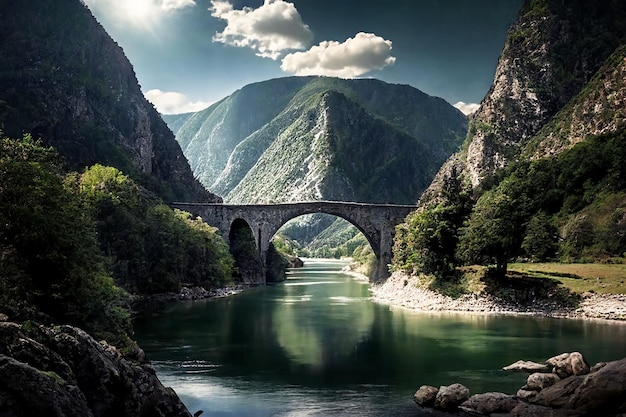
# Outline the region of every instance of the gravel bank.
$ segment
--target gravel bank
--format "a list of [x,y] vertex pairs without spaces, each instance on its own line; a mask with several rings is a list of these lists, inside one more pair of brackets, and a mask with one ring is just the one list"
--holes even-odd
[[418,286],[418,278],[396,272],[382,284],[374,284],[371,288],[374,301],[424,312],[468,312],[482,314],[523,314],[555,317],[586,318],[616,320],[626,320],[626,295],[600,294],[585,293],[580,304],[577,308],[565,307],[550,299],[539,299],[529,305],[521,305],[499,299],[487,294],[472,294],[464,295],[458,298],[452,298]]

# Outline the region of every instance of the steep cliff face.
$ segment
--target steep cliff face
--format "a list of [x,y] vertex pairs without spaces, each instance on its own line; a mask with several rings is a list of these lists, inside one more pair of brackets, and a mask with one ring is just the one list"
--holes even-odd
[[570,1],[552,0],[529,0],[523,5],[518,19],[511,28],[497,67],[493,85],[470,122],[470,126],[463,151],[453,156],[442,168],[421,201],[427,201],[437,195],[444,178],[459,174],[474,188],[487,176],[517,157],[531,138],[586,85],[611,53],[620,45],[626,33],[626,4],[620,1],[592,2],[581,0]]
[[0,72],[0,122],[5,133],[18,138],[25,131],[56,147],[67,160],[70,169],[80,170],[95,163],[115,166],[158,193],[167,200],[211,201],[216,199],[196,181],[173,135],[151,104],[143,97],[132,67],[121,49],[107,34],[80,0],[36,0],[27,2],[4,2],[0,12],[0,19],[3,23],[0,50],[3,62]]
[[441,163],[457,148],[466,131],[466,117],[443,100],[429,96],[409,86],[387,84],[376,80],[345,80],[316,77],[291,77],[250,85],[211,107],[192,116],[178,132],[177,137],[196,174],[208,188],[233,202],[299,201],[320,199],[399,203],[412,203],[429,182]]
[[616,50],[609,58],[588,85],[549,122],[538,133],[524,149],[523,156],[528,158],[537,159],[550,155],[558,154],[591,136],[611,135],[626,129],[626,44]]

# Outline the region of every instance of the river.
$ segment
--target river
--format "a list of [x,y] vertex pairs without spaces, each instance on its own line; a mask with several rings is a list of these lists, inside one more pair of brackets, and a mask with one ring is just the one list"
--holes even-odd
[[500,371],[502,367],[521,359],[539,361],[563,352],[581,351],[591,364],[626,357],[626,323],[512,316],[417,313],[371,302],[368,284],[340,271],[346,262],[309,259],[303,269],[291,270],[285,283],[259,288],[226,298],[177,303],[165,315],[135,324],[136,338],[154,365],[162,382],[174,389],[191,412],[204,410],[203,416],[227,417],[306,416],[422,416],[412,400],[414,391],[424,384],[437,386],[460,382],[474,393],[493,391],[513,393],[524,383],[526,375]]

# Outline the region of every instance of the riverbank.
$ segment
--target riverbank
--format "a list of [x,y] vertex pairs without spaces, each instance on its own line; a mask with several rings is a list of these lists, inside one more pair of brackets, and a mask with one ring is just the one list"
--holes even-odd
[[161,314],[173,303],[177,301],[189,301],[213,298],[220,298],[235,295],[258,286],[254,285],[246,284],[237,284],[237,285],[207,290],[203,287],[195,286],[183,286],[179,292],[173,292],[163,293],[146,296],[134,296],[132,303],[132,308],[136,317],[148,317]]
[[448,296],[424,287],[419,277],[411,276],[395,271],[383,284],[372,284],[371,289],[373,300],[377,302],[424,312],[459,312],[481,314],[524,314],[551,317],[601,319],[626,321],[626,295],[585,293],[581,295],[577,303],[564,302],[562,298],[539,294],[534,297],[515,297],[513,291],[501,291],[498,297],[484,291],[473,292],[454,297]]

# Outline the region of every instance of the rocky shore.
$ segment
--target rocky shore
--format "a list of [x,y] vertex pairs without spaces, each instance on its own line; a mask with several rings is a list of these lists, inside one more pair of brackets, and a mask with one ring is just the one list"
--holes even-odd
[[522,314],[569,318],[581,318],[619,320],[626,320],[626,295],[604,294],[587,293],[583,294],[578,305],[565,305],[561,299],[548,295],[539,294],[528,296],[528,291],[522,296],[516,296],[512,289],[506,296],[496,296],[483,292],[475,294],[464,294],[457,298],[450,297],[422,287],[419,282],[419,278],[395,272],[383,284],[374,284],[371,288],[373,299],[378,302],[424,312],[459,312],[481,314]]
[[626,413],[626,359],[605,363],[599,363],[591,367],[579,352],[564,353],[551,358],[542,363],[519,361],[502,369],[506,371],[528,372],[529,376],[525,385],[521,387],[515,395],[493,392],[471,395],[469,389],[458,383],[439,387],[421,386],[414,395],[414,400],[419,407],[431,410],[440,410],[462,416],[559,417],[608,416],[623,417]]
[[17,323],[9,321],[6,316],[0,315],[0,416],[56,416],[73,417],[106,416],[148,416],[191,417],[189,412],[172,389],[163,386],[157,377],[154,369],[145,359],[143,352],[138,348],[123,355],[119,350],[103,341],[99,342],[80,329],[70,326],[44,326],[31,322]]

